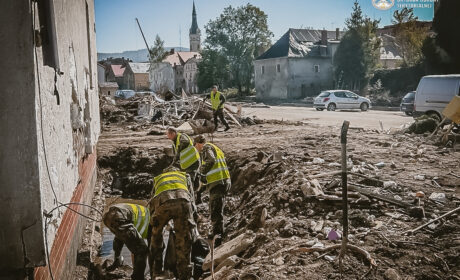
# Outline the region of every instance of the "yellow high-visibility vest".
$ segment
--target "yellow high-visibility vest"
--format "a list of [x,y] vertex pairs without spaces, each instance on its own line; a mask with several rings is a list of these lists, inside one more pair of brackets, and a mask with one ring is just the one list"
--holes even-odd
[[148,225],[150,220],[150,215],[149,211],[146,207],[136,204],[127,203],[132,209],[134,214],[133,223],[135,227],[139,233],[144,239],[147,238],[148,229]]
[[230,178],[230,176],[228,168],[225,159],[224,153],[215,145],[211,143],[207,143],[204,145],[209,145],[215,149],[216,153],[216,160],[210,171],[206,174],[206,179],[208,184],[221,180],[224,180]]
[[217,110],[221,108],[223,108],[223,103],[221,106],[220,104],[221,102],[220,97],[221,93],[218,91],[216,91],[216,93],[211,92],[210,96],[212,107],[213,110]]
[[200,159],[200,157],[199,153],[194,146],[192,141],[190,137],[189,136],[185,134],[177,133],[176,142],[173,146],[175,153],[177,153],[180,145],[180,139],[181,135],[185,136],[188,140],[189,142],[189,146],[185,149],[180,152],[180,166],[182,170],[184,170],[191,166],[193,164]]
[[186,173],[184,172],[177,171],[174,171],[170,172],[166,172],[154,178],[154,197],[158,196],[161,193],[165,191],[181,189],[188,191]]

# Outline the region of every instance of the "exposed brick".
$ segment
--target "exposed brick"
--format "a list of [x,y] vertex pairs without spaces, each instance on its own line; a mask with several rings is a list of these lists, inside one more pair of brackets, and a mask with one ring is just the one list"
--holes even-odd
[[[81,241],[81,234],[76,234],[77,232],[82,233],[82,230],[77,227],[84,224],[84,219],[77,214],[66,208],[52,246],[51,247],[50,258],[51,266],[55,279],[61,279],[63,274],[69,274],[67,267],[72,265],[76,256],[68,254],[71,251],[75,251],[74,247],[79,245]],[[96,171],[96,152],[94,152],[83,160],[79,162],[79,171],[80,181],[74,191],[70,202],[90,203],[92,198],[90,186]],[[39,280],[48,280],[50,277],[47,266],[45,267],[39,267],[35,269],[34,279]],[[70,207],[75,210],[81,212],[90,212],[79,205],[71,205]]]

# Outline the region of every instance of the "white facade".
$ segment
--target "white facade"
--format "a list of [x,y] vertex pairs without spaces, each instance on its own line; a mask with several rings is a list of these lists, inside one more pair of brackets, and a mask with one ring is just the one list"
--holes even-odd
[[156,63],[151,64],[149,73],[150,87],[151,91],[158,93],[163,93],[168,91],[175,92],[175,75],[174,70],[171,64],[167,62],[162,62]]

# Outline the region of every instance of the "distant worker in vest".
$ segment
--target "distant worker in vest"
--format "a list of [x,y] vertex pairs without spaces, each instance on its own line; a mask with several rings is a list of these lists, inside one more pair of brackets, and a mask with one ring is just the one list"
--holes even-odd
[[166,134],[167,136],[173,143],[174,158],[170,166],[175,167],[189,174],[193,184],[194,183],[200,166],[199,153],[194,146],[191,138],[187,134],[178,132],[175,128],[171,127],[167,129]]
[[111,267],[113,269],[122,265],[123,261],[121,254],[122,249],[125,244],[134,256],[133,265],[133,271],[131,279],[136,280],[144,280],[144,274],[147,262],[148,253],[149,253],[147,244],[144,240],[148,235],[148,227],[150,219],[150,214],[149,209],[141,205],[128,203],[113,204],[103,216],[103,222],[115,236],[113,242],[114,258],[114,262]]
[[212,226],[213,226],[212,233],[212,237],[217,235],[221,236],[216,239],[216,246],[220,245],[224,236],[224,211],[225,197],[231,185],[230,174],[226,163],[225,156],[221,149],[212,143],[206,142],[206,138],[201,135],[194,138],[195,146],[201,155],[202,164],[200,170],[202,183],[206,185],[206,189],[209,193],[209,203]]
[[164,248],[163,233],[163,229],[171,219],[174,223],[176,254],[176,268],[179,280],[188,280],[192,277],[193,267],[191,262],[192,236],[195,225],[192,213],[193,213],[192,203],[193,199],[193,191],[190,180],[187,174],[174,168],[168,168],[167,171],[154,178],[154,189],[153,187],[150,203],[151,219],[150,224],[152,231],[150,246],[150,255],[151,279],[155,279],[155,277],[163,274],[163,254]]
[[230,127],[224,117],[224,104],[226,101],[225,97],[222,93],[218,91],[218,86],[214,85],[210,94],[205,97],[205,101],[208,97],[211,101],[211,103],[213,111],[214,123],[215,127],[215,131],[217,131],[218,125],[218,117],[219,117],[221,121],[225,126],[225,131],[229,130],[231,128]]

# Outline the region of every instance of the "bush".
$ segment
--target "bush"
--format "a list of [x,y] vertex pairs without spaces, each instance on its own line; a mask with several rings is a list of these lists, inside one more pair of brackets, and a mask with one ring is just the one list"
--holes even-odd
[[411,91],[415,90],[420,80],[425,74],[424,68],[423,64],[419,64],[415,66],[389,70],[385,69],[380,70],[376,70],[373,77],[370,82],[371,86],[372,85],[376,84],[380,79],[381,87],[389,91],[391,96],[399,96]]

